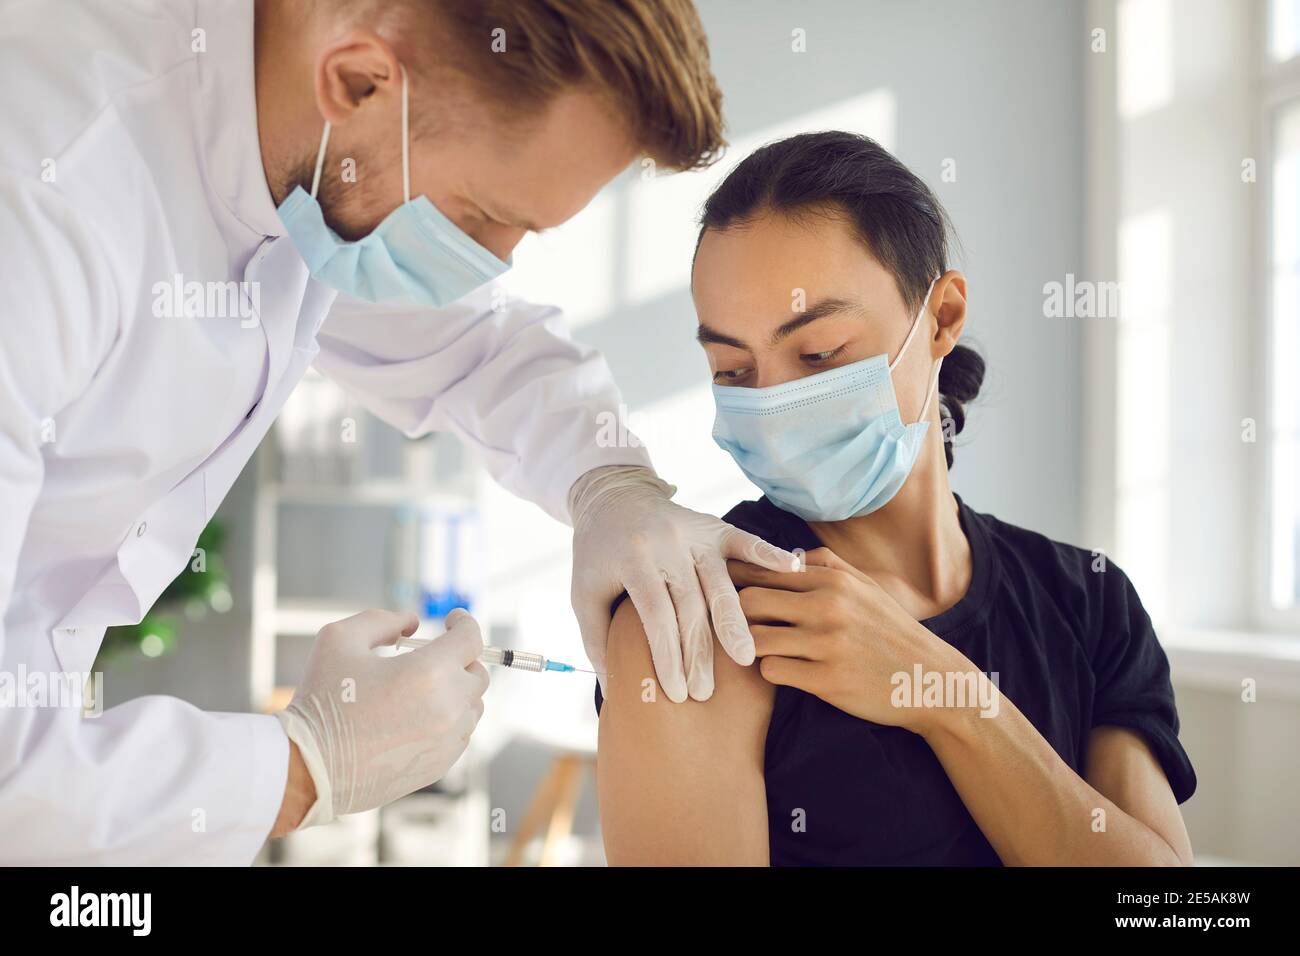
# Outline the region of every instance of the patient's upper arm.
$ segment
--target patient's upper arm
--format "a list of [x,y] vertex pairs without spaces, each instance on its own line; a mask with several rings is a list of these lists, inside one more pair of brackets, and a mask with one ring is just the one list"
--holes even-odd
[[715,692],[708,701],[671,702],[658,686],[645,633],[631,601],[624,601],[612,621],[607,659],[606,696],[600,715],[597,773],[602,827],[607,858],[611,865],[765,865],[769,862],[763,755],[774,690],[753,667],[737,666],[715,642]]

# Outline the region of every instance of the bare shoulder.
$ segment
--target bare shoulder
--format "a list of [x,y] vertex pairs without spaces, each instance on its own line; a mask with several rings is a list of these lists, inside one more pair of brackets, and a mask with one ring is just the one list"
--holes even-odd
[[612,622],[607,657],[606,698],[601,710],[597,770],[601,819],[607,857],[611,865],[765,865],[769,859],[763,757],[774,692],[755,667],[737,666],[715,642],[715,692],[709,700],[672,703],[657,683],[644,629],[631,602],[623,603]]
[[714,695],[707,701],[690,700],[676,705],[664,694],[657,679],[645,629],[631,601],[626,599],[619,607],[612,621],[607,652],[606,703],[602,707],[602,720],[607,710],[621,714],[631,711],[634,704],[640,718],[674,722],[699,728],[745,715],[761,723],[764,733],[771,711],[774,687],[762,678],[757,666],[743,666],[734,662],[715,640],[713,662],[715,686]]

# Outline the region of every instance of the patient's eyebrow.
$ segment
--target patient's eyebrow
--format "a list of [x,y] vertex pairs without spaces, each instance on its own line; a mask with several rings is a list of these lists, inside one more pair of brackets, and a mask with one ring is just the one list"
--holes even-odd
[[698,326],[696,338],[700,344],[721,344],[748,351],[750,347],[745,343],[735,338],[719,332],[702,323]]
[[[773,332],[770,342],[773,346],[799,329],[819,319],[833,315],[848,312],[863,312],[861,303],[841,298],[826,298],[818,301],[792,319],[784,323]],[[703,323],[699,324],[696,337],[701,344],[721,344],[748,351],[753,351],[750,346],[738,339],[715,330]]]
[[771,338],[771,344],[775,345],[799,329],[822,318],[846,312],[862,312],[861,304],[850,300],[839,298],[828,298],[819,300],[792,319],[784,323],[776,329]]

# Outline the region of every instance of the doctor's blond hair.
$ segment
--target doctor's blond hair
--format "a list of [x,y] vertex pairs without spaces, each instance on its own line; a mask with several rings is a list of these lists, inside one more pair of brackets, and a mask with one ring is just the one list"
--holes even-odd
[[528,118],[563,89],[581,86],[605,93],[640,149],[659,165],[674,171],[710,166],[724,145],[720,90],[711,70],[707,41],[692,0],[374,0],[336,0],[336,7],[354,22],[364,19],[391,23],[401,45],[418,46],[426,29],[441,61],[460,71],[502,114]]

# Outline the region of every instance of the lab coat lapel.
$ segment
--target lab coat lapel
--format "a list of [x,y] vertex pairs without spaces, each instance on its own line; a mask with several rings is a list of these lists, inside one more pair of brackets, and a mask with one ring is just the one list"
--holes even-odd
[[281,238],[265,243],[245,270],[245,280],[257,284],[261,298],[260,320],[268,348],[266,385],[258,402],[240,428],[208,460],[205,466],[208,518],[213,514],[254,452],[318,350],[316,335],[335,297],[334,291],[312,280],[305,265],[289,239]]
[[244,422],[217,450],[141,517],[121,545],[114,561],[74,607],[59,622],[52,636],[62,666],[71,671],[88,669],[99,641],[88,639],[86,630],[138,622],[174,577],[181,572],[204,525],[210,520],[317,352],[316,335],[336,295],[331,289],[311,280],[304,263],[289,239],[279,239],[266,242],[245,270],[245,281],[259,283],[261,310],[258,319],[267,344],[266,379],[260,398]]

